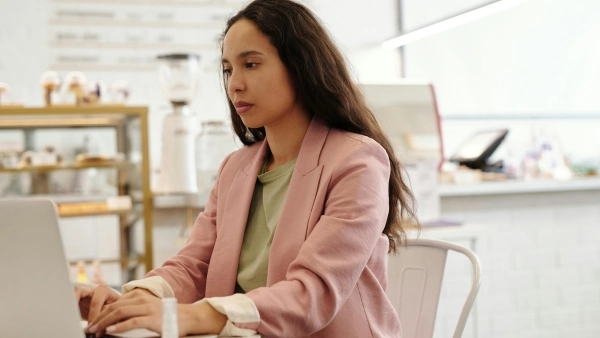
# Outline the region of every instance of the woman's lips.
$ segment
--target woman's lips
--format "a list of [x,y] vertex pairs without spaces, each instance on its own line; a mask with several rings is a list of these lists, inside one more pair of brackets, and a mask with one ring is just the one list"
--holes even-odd
[[254,105],[246,102],[236,102],[235,105],[235,110],[236,110],[238,114],[243,114],[254,107]]

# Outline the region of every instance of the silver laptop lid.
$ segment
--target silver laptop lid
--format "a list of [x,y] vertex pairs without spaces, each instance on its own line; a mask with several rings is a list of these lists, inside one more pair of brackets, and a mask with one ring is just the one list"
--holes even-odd
[[48,200],[34,199],[0,199],[0,337],[55,337],[78,338],[84,337],[80,322],[80,316],[69,274],[59,230],[55,204]]

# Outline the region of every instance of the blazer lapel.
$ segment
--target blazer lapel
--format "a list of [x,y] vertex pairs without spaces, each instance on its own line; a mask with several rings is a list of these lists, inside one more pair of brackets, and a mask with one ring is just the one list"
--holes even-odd
[[258,173],[263,164],[265,154],[268,146],[266,139],[247,166],[239,169],[231,185],[227,195],[224,209],[218,210],[224,213],[220,224],[217,228],[217,237],[210,264],[209,278],[207,280],[206,297],[225,296],[233,294],[236,285],[238,263],[248,217],[249,210]]
[[267,287],[284,279],[289,266],[296,257],[307,236],[307,229],[321,176],[322,168],[319,162],[321,152],[329,131],[329,127],[317,117],[313,117],[303,141],[294,172],[289,185],[286,200],[283,205],[273,239],[269,256]]

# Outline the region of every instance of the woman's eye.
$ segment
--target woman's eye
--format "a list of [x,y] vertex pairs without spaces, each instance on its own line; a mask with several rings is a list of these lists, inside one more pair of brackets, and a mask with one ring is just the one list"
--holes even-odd
[[230,76],[232,72],[232,69],[223,69],[223,74],[227,76]]
[[246,68],[254,68],[256,67],[258,63],[251,62],[247,62],[249,63],[246,63]]

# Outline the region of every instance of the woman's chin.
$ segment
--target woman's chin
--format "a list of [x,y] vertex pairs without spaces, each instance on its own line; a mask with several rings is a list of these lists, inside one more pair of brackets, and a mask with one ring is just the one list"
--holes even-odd
[[250,121],[252,120],[242,118],[242,121],[243,123],[247,128],[256,129],[260,128],[264,126],[264,124],[258,123],[254,121]]

